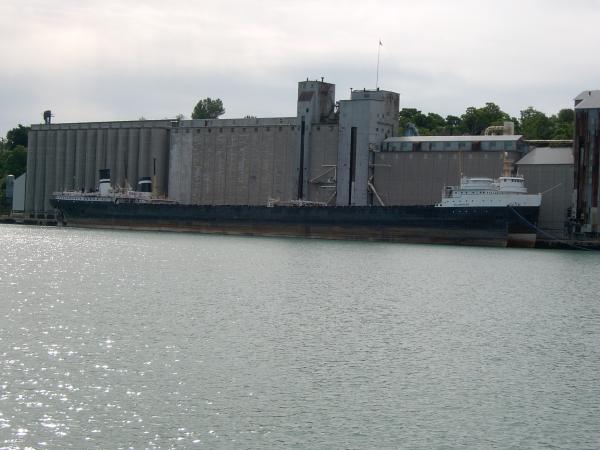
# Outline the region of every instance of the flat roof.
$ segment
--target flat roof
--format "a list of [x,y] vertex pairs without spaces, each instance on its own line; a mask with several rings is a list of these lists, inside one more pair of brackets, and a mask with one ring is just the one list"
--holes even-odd
[[574,165],[573,151],[572,147],[537,147],[515,163],[518,165]]
[[383,142],[409,142],[413,143],[426,142],[472,142],[495,141],[516,141],[522,139],[522,135],[472,135],[468,136],[420,136],[398,137],[392,137],[388,138]]

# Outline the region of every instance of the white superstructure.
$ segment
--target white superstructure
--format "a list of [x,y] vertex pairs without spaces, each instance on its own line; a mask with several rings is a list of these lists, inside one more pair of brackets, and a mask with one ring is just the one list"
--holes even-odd
[[524,178],[520,175],[514,176],[503,176],[496,179],[490,178],[480,178],[462,177],[460,186],[446,186],[442,192],[442,201],[434,206],[438,207],[504,207],[508,206],[519,207],[539,207],[541,203],[542,194],[527,194],[527,190],[524,184]]

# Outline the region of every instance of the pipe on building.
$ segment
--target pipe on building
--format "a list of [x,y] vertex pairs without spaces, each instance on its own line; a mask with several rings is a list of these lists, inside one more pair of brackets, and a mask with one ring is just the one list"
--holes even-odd
[[380,204],[380,206],[385,206],[385,205],[379,194],[376,189],[372,183],[373,182],[369,180],[368,182],[368,186]]
[[168,178],[167,169],[169,161],[168,158],[169,153],[168,148],[169,143],[168,138],[168,133],[166,129],[152,128],[151,131],[151,152],[150,170],[154,173],[154,160],[156,160],[156,191],[159,195],[163,195],[167,193],[167,188]]

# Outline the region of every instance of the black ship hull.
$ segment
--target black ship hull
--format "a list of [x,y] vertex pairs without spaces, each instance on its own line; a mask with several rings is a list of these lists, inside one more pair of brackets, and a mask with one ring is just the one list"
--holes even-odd
[[431,206],[304,206],[300,207],[294,206],[184,205],[172,203],[148,203],[132,201],[90,201],[78,199],[52,198],[51,205],[58,210],[59,223],[68,226],[145,230],[178,231],[243,235],[274,236],[402,242],[491,246],[505,246],[513,244],[520,246],[534,246],[535,234],[530,225],[537,221],[538,207],[489,207],[443,208]]

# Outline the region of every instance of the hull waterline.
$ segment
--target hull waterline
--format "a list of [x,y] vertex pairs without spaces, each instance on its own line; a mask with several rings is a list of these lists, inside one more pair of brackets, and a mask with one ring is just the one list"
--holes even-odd
[[[139,230],[193,232],[215,234],[293,237],[418,243],[493,246],[505,247],[509,243],[509,229],[515,226],[515,215],[507,208],[438,208],[431,206],[354,207],[232,206],[161,204],[126,202],[88,202],[81,200],[51,199],[53,206],[58,210],[61,223],[67,226]],[[522,246],[530,245],[519,240],[520,230],[512,230],[512,241]],[[533,218],[538,212],[521,207],[520,214]]]

